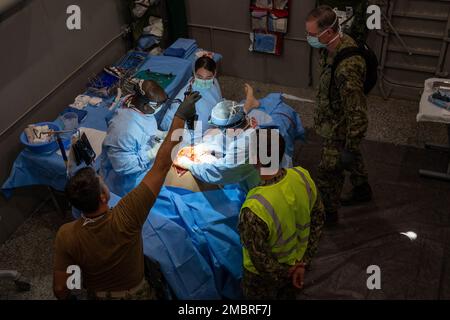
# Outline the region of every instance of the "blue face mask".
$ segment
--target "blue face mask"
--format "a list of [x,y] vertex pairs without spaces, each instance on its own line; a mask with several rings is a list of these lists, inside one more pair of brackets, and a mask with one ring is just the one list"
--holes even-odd
[[329,42],[325,44],[320,42],[319,38],[323,35],[338,22],[338,18],[337,14],[336,17],[332,25],[326,29],[316,36],[307,35],[307,40],[310,46],[314,48],[320,49],[327,48],[328,45],[336,40],[339,36],[339,34],[333,39]]
[[312,36],[308,36],[307,39],[308,42],[311,47],[319,49],[322,49],[327,47],[327,44],[322,43],[320,42],[319,37],[315,36],[317,37]]
[[205,80],[201,79],[195,78],[194,85],[196,88],[201,89],[211,89],[214,84],[214,79]]

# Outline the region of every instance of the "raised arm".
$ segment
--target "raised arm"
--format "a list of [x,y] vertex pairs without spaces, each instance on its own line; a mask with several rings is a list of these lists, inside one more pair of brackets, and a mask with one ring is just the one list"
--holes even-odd
[[180,142],[172,138],[173,134],[177,129],[184,129],[185,121],[195,115],[195,104],[201,96],[197,93],[186,98],[179,108],[175,116],[171,127],[157,154],[152,168],[146,175],[140,185],[124,197],[115,207],[116,213],[114,217],[119,222],[118,225],[131,235],[141,232],[142,227],[145,222],[156,199],[162,187],[168,172],[172,164],[172,159],[171,157],[173,148]]
[[181,104],[176,113],[171,127],[157,154],[153,167],[144,178],[143,181],[155,196],[158,195],[164,182],[168,172],[173,162],[171,155],[173,149],[180,141],[172,141],[172,136],[175,131],[180,129],[184,129],[185,122],[190,119],[195,115],[195,103],[202,98],[198,93],[193,93],[185,99],[185,101]]

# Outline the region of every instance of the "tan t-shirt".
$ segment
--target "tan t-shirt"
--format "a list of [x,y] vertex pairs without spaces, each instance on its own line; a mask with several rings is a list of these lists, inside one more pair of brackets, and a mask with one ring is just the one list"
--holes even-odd
[[138,187],[125,196],[121,201],[102,218],[95,222],[83,226],[84,218],[61,226],[57,234],[55,244],[54,267],[56,271],[66,272],[68,265],[78,265],[81,269],[83,281],[85,288],[92,291],[119,291],[131,289],[138,285],[144,277],[144,265],[143,244],[141,232],[150,210],[156,200],[155,196],[145,184],[141,183]]

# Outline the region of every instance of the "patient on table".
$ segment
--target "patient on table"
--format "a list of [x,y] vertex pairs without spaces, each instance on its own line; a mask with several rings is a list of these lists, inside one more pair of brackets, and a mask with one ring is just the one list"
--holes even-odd
[[183,164],[179,161],[185,157],[194,163],[200,164],[203,163],[214,163],[217,159],[213,154],[209,147],[205,144],[199,144],[197,145],[187,146],[183,148],[179,151],[175,160],[174,161],[174,166],[183,169]]
[[139,184],[147,172],[152,166],[157,152],[166,134],[158,130],[157,123],[154,114],[159,107],[167,100],[167,96],[163,89],[154,81],[140,81],[136,89],[136,94],[132,95],[122,102],[121,107],[117,109],[116,113],[109,124],[107,135],[103,143],[103,147],[101,159],[101,173],[106,183],[112,192],[120,196],[124,196]]
[[[192,152],[187,149],[186,153],[179,154],[175,162],[177,168],[183,168],[190,171],[194,177],[206,183],[223,185],[228,184],[240,183],[243,189],[253,188],[259,181],[252,165],[248,164],[248,143],[244,141],[249,138],[255,127],[263,127],[277,128],[287,143],[286,152],[282,162],[282,167],[289,168],[293,166],[294,147],[296,141],[304,139],[304,130],[299,114],[285,103],[280,93],[273,93],[264,98],[259,100],[255,97],[253,88],[246,83],[245,87],[246,97],[245,103],[241,104],[234,103],[236,107],[232,109],[227,123],[218,123],[215,129],[211,129],[205,132],[202,143],[193,147]],[[237,133],[234,140],[224,143],[226,130],[231,130]],[[236,110],[243,106],[242,114]],[[226,110],[218,110],[225,116]],[[213,115],[210,122],[217,120]],[[242,159],[234,163],[232,159]],[[238,123],[236,125],[229,123],[230,121]],[[199,148],[200,152],[195,149]]]
[[[211,112],[211,124],[214,128],[207,131],[203,138],[202,143],[182,149],[175,161],[176,166],[190,171],[194,177],[206,183],[215,185],[240,184],[244,190],[249,190],[259,183],[259,177],[255,169],[249,162],[249,147],[248,149],[249,138],[257,124],[251,119],[246,116],[246,112],[258,107],[258,102],[253,96],[253,90],[249,85],[245,85],[245,89],[247,96],[246,102],[241,104],[231,101],[224,101],[216,105]],[[233,137],[226,136],[231,133]]]

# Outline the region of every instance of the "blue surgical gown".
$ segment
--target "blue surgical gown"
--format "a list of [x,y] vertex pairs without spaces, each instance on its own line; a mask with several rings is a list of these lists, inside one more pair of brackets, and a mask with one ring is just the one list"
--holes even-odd
[[149,170],[153,164],[154,158],[149,156],[149,152],[160,145],[162,136],[157,127],[157,123],[154,116],[141,114],[131,109],[124,108],[120,108],[110,122],[106,138],[103,143],[103,147],[101,159],[101,173],[107,185],[111,191],[119,196],[124,196],[138,185]]
[[259,174],[252,164],[249,164],[249,142],[250,136],[254,131],[252,128],[243,132],[227,143],[227,140],[222,133],[204,137],[203,143],[210,151],[215,153],[217,160],[211,163],[193,164],[190,169],[191,173],[200,180],[210,184],[220,185],[239,184],[247,192],[258,185],[260,181]]
[[277,127],[286,144],[285,156],[282,163],[282,167],[293,167],[293,160],[295,145],[296,141],[300,141],[305,139],[305,131],[299,114],[291,107],[284,102],[280,93],[273,93],[260,100],[260,107],[251,111],[249,115],[257,120],[258,126],[265,127],[263,126]]
[[[210,89],[201,89],[193,85],[193,91],[197,91],[201,93],[202,99],[196,103],[196,113],[198,116],[198,120],[196,126],[196,136],[201,135],[210,128],[209,121],[210,116],[212,110],[215,105],[223,100],[221,91],[220,86],[216,78],[214,84]],[[169,130],[173,120],[175,114],[179,106],[179,103],[175,103],[170,106],[161,122],[160,126],[161,130],[165,131]],[[184,94],[187,90],[192,79],[179,93],[176,98],[184,101]]]

